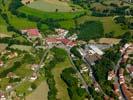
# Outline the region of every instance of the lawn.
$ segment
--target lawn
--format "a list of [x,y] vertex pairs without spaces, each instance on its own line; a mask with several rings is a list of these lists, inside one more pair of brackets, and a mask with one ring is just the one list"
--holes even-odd
[[22,7],[21,7],[17,10],[20,12],[25,13],[25,14],[34,16],[44,19],[50,18],[55,19],[71,19],[84,13],[84,11],[70,12],[45,12],[40,10],[29,8],[31,7],[24,6]]
[[120,25],[115,23],[113,20],[113,17],[100,17],[88,16],[84,16],[82,17],[77,19],[77,23],[80,24],[82,24],[87,21],[101,21],[103,24],[104,29],[104,33],[108,33],[114,31],[115,33],[116,38],[118,36],[120,36],[128,30],[122,30]]

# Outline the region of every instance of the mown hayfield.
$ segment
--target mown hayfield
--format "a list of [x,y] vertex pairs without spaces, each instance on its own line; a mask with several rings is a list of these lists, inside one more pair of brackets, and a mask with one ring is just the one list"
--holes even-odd
[[27,96],[26,95],[26,100],[47,100],[48,92],[49,91],[48,86],[46,81],[43,81],[37,88],[35,91]]
[[13,45],[11,46],[10,47],[10,48],[17,49],[22,51],[26,51],[31,52],[29,51],[33,48],[31,46],[19,45]]
[[58,0],[39,0],[35,1],[33,3],[29,4],[28,3],[28,7],[36,9],[43,11],[50,12],[55,12],[57,8],[59,12],[71,12],[72,10],[72,9],[67,2],[63,2]]
[[44,19],[50,18],[53,19],[71,19],[84,13],[84,11],[70,12],[45,12],[40,10],[29,8],[31,7],[24,6],[22,7],[21,7],[17,10],[20,12],[25,13],[25,14],[34,16]]
[[104,29],[104,33],[108,33],[113,31],[114,33],[115,31],[115,35],[116,37],[121,35],[127,31],[128,30],[122,30],[120,25],[115,23],[113,20],[113,17],[100,17],[88,16],[84,16],[82,17],[77,19],[77,22],[79,25],[82,24],[87,21],[101,21],[103,24]]

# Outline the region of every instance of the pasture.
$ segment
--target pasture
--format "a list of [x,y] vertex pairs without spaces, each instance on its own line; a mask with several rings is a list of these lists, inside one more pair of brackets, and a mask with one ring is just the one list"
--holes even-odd
[[24,18],[19,18],[9,13],[8,14],[9,18],[9,22],[15,27],[18,29],[24,29],[33,28],[37,27],[35,22],[32,22]]
[[74,6],[72,7],[70,6],[68,2],[65,2],[57,0],[39,0],[32,2],[32,3],[27,5],[28,7],[42,11],[51,12],[55,12],[58,8],[58,12],[72,12],[73,10],[71,9],[75,8],[75,11],[81,9],[80,7],[72,5]]
[[31,7],[24,6],[22,8],[21,6],[18,10],[18,11],[26,14],[26,15],[30,15],[35,16],[40,18],[45,19],[49,18],[57,20],[58,19],[71,19],[77,16],[79,16],[84,13],[84,11],[70,12],[46,12],[35,9],[29,8]]
[[56,64],[55,68],[52,70],[52,74],[54,75],[54,79],[56,84],[55,85],[57,89],[58,93],[57,91],[57,97],[56,95],[57,99],[62,100],[70,100],[67,89],[67,86],[63,80],[62,81],[60,74],[61,76],[62,71],[66,68],[73,66],[72,65],[68,57],[68,55],[65,60],[66,61],[64,61],[60,63]]
[[26,96],[26,100],[47,100],[48,90],[49,92],[48,86],[46,81],[42,81],[44,82],[40,82],[42,83],[39,85],[35,91],[32,91],[34,92]]
[[16,33],[13,32],[8,32],[7,29],[7,25],[2,17],[0,15],[0,37],[10,37],[14,34]]

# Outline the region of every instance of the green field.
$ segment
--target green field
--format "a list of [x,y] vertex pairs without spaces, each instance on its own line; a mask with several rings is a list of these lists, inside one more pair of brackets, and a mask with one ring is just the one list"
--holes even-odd
[[12,25],[18,29],[24,29],[33,28],[37,27],[35,22],[32,22],[24,18],[19,18],[15,16],[8,13],[9,19],[9,21],[11,24]]
[[60,1],[58,0],[39,0],[32,2],[32,3],[27,5],[28,7],[36,9],[43,11],[50,12],[55,12],[57,8],[58,10],[58,12],[72,12],[72,9],[75,8],[75,11],[81,10],[81,7],[80,7],[76,5],[77,6],[73,5],[72,4],[73,8],[71,7],[69,3]]
[[77,19],[77,22],[79,25],[82,24],[87,21],[101,21],[103,24],[104,29],[104,33],[115,32],[115,35],[116,37],[121,35],[127,31],[128,30],[122,30],[120,25],[115,23],[113,20],[113,17],[100,17],[88,16],[84,16],[82,17]]
[[67,89],[67,87],[66,83],[62,80],[60,74],[61,76],[62,71],[67,68],[72,67],[72,65],[68,56],[67,56],[67,52],[66,51],[62,51],[66,53],[63,54],[66,55],[66,57],[64,61],[56,64],[56,66],[52,69],[52,73],[54,77],[55,82],[56,84],[55,85],[57,89],[58,93],[57,91],[57,95],[56,98],[60,100],[70,100]]
[[61,28],[68,29],[68,30],[76,27],[74,20],[68,20],[66,21],[60,21],[59,24],[61,27]]
[[[9,36],[9,37],[12,36],[13,34],[16,34],[12,32],[9,32],[7,31],[7,26],[4,20],[3,20],[3,18],[0,16],[0,34],[6,34],[5,36]],[[3,37],[4,37],[4,36]]]
[[21,7],[17,10],[20,12],[25,13],[25,14],[34,16],[44,19],[50,18],[55,19],[71,19],[84,13],[84,11],[72,12],[46,12],[35,9],[29,8],[31,7],[24,6],[22,7]]

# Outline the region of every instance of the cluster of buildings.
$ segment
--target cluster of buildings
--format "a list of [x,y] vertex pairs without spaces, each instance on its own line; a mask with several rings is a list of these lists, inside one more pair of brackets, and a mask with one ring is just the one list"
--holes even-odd
[[119,79],[119,83],[121,86],[122,91],[124,95],[127,100],[133,100],[133,93],[132,89],[131,89],[126,85],[124,75],[124,69],[122,68],[119,69],[119,75],[118,73]]
[[133,57],[130,57],[130,54],[133,54],[133,44],[132,43],[128,43],[124,45],[120,50],[121,54],[123,55],[122,58],[122,63],[126,63],[128,59],[133,59]]
[[[132,43],[128,43],[124,45],[120,50],[122,56],[122,60],[121,60],[120,64],[126,66],[126,67],[125,69],[123,68],[119,68],[118,71],[118,76],[117,74],[118,78],[118,83],[114,83],[113,85],[114,87],[114,91],[115,95],[119,97],[120,100],[121,100],[122,96],[121,98],[120,92],[120,88],[121,89],[124,96],[127,100],[133,100],[133,88],[127,86],[126,81],[124,75],[125,70],[126,68],[126,73],[127,71],[130,75],[132,79],[133,77],[133,65],[128,63],[131,63],[126,61],[130,60],[128,59],[132,59],[133,58],[128,55],[133,54],[133,45]],[[108,73],[108,80],[114,80],[114,79],[116,76],[116,74],[114,70],[110,71]]]
[[126,67],[127,72],[129,73],[132,78],[133,78],[133,65],[129,64],[133,61],[133,57],[129,55],[133,55],[133,44],[131,43],[127,43],[129,44],[126,44],[122,47],[120,51],[123,56],[122,57],[122,62],[120,63],[125,64],[127,64]]
[[63,44],[68,47],[72,47],[77,45],[76,41],[77,37],[77,35],[75,35],[75,34],[70,37],[67,38],[66,35],[67,35],[69,31],[62,29],[55,29],[55,32],[58,34],[53,37],[47,37],[46,40],[46,44],[49,46]]

